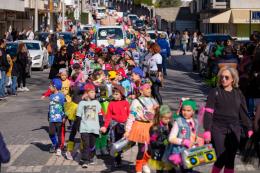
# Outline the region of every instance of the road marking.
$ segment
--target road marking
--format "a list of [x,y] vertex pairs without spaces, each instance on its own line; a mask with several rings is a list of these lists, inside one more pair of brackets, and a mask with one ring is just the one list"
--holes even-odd
[[6,171],[7,172],[41,172],[43,167],[44,166],[9,166]]
[[10,145],[8,146],[7,146],[11,154],[11,159],[9,163],[4,165],[4,167],[6,167],[11,166],[16,159],[31,145]]

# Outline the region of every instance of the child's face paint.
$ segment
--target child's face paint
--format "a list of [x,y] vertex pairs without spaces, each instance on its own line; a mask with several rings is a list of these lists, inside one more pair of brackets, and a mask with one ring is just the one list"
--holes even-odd
[[191,106],[183,106],[182,109],[182,114],[185,119],[189,119],[193,117],[194,113],[194,111]]
[[96,94],[94,90],[90,90],[92,91],[88,91],[88,98],[91,99],[95,99]]
[[67,79],[67,74],[65,73],[61,73],[60,76],[61,80],[64,81]]

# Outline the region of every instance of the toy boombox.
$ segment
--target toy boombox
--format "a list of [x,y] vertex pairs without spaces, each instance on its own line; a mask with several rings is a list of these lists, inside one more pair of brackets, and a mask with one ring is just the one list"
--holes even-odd
[[112,144],[111,151],[110,149],[110,154],[113,158],[114,157],[118,156],[119,153],[122,153],[126,151],[135,145],[135,143],[127,140],[128,139],[123,138],[118,141]]
[[210,144],[205,145],[200,147],[197,147],[185,150],[181,153],[182,155],[182,157],[184,168],[189,169],[206,164],[208,164],[216,161],[216,154],[214,149],[212,145]]

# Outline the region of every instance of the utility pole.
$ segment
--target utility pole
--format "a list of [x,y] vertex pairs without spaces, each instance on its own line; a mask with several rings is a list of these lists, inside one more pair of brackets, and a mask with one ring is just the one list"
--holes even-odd
[[53,22],[53,0],[49,0],[49,4],[50,14],[50,31],[51,29],[54,33]]
[[65,11],[66,5],[65,7],[65,2],[64,1],[66,0],[62,0],[62,32],[65,32]]
[[38,0],[35,0],[35,9],[34,22],[34,31],[38,31]]

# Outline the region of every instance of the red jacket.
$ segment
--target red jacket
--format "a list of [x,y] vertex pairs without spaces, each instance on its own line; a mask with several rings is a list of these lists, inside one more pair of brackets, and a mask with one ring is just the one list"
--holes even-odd
[[127,120],[130,113],[130,105],[127,100],[123,100],[119,101],[111,101],[108,106],[107,114],[105,118],[104,128],[105,127],[107,128],[109,126],[111,119],[119,123],[125,123]]

